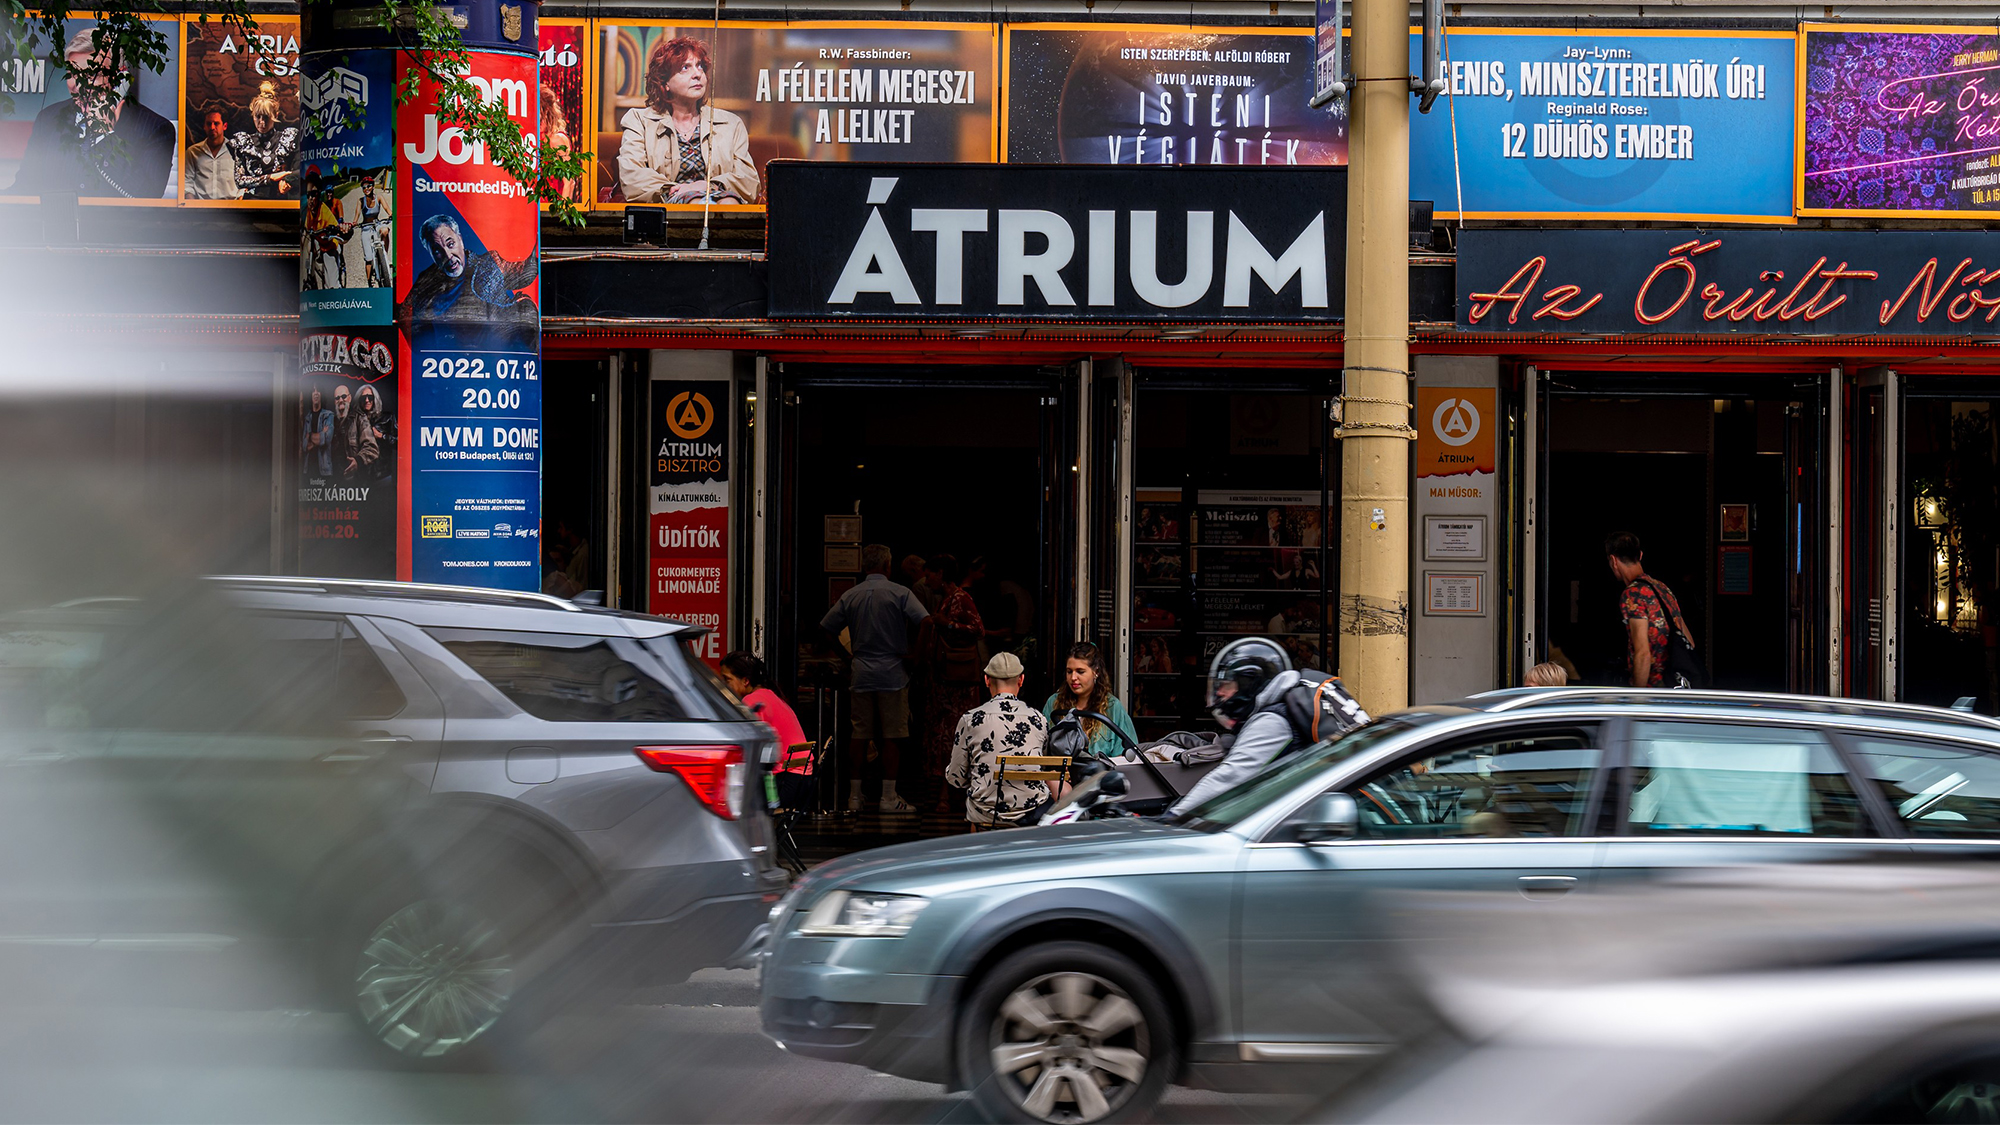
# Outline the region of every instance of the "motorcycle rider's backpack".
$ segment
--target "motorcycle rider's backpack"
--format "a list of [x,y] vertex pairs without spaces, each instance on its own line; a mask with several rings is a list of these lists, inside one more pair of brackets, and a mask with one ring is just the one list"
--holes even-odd
[[1299,683],[1287,690],[1277,699],[1258,709],[1258,713],[1273,712],[1281,714],[1293,729],[1293,741],[1277,756],[1281,757],[1328,739],[1335,738],[1372,721],[1355,698],[1344,689],[1338,677],[1311,670],[1301,670]]

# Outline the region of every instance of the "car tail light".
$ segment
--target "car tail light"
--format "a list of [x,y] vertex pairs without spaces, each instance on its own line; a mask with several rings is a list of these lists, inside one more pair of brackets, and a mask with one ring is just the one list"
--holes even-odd
[[740,745],[701,745],[640,746],[635,748],[637,755],[656,771],[677,773],[709,810],[724,819],[735,820],[742,814],[745,789],[745,755]]

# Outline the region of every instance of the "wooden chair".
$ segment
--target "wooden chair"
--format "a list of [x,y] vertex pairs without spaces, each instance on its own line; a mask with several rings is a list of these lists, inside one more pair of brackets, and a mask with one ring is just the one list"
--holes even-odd
[[995,756],[996,780],[996,808],[988,815],[997,821],[997,805],[999,786],[1007,780],[1030,782],[1039,781],[1049,784],[1052,795],[1056,790],[1056,786],[1067,777],[1071,759],[1062,755],[1000,754]]

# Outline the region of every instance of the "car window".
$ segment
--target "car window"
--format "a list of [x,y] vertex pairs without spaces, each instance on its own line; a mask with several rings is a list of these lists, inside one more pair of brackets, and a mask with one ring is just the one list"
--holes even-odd
[[1878,783],[1892,810],[1908,832],[1916,836],[1985,837],[2000,836],[2000,757],[1963,746],[1868,737],[1853,737],[1848,744],[1859,769]]
[[1639,722],[1632,725],[1628,828],[1636,834],[1820,835],[1855,836],[1870,831],[1854,789],[1824,737],[1813,730],[1744,724],[1680,722]]
[[370,645],[351,625],[342,625],[339,641],[339,657],[333,712],[336,717],[354,719],[376,719],[392,717],[401,711],[406,703],[405,697]]
[[562,722],[668,722],[727,717],[702,697],[684,663],[676,667],[671,659],[631,638],[442,628],[429,630],[432,636],[524,711],[542,720]]
[[1390,769],[1352,789],[1359,813],[1358,837],[1382,840],[1436,839],[1455,837],[1556,837],[1588,834],[1587,805],[1595,772],[1602,766],[1602,751],[1588,734],[1571,731],[1518,734],[1455,745]]
[[643,643],[647,650],[653,653],[670,672],[684,678],[689,694],[703,699],[713,711],[712,717],[719,720],[746,721],[762,721],[729,692],[717,672],[707,663],[695,655],[693,642],[670,636],[650,639]]
[[128,729],[172,732],[300,734],[314,732],[330,716],[335,690],[340,622],[322,616],[181,610],[176,606],[160,615],[104,665],[105,677],[100,688],[116,701],[108,717],[110,725]]
[[23,614],[0,620],[0,727],[8,730],[71,729],[89,725],[93,702],[89,678],[102,661],[115,632],[112,626],[31,614]]

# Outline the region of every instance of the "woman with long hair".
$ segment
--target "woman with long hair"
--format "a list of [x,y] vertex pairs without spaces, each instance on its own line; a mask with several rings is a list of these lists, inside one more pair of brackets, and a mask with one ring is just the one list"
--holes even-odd
[[752,653],[742,650],[729,652],[720,662],[720,676],[726,687],[778,735],[779,760],[774,772],[780,807],[794,809],[806,808],[810,800],[813,765],[810,743],[794,710],[775,692],[765,663]]
[[649,53],[644,80],[646,105],[627,111],[621,123],[624,133],[618,156],[621,189],[626,202],[680,204],[756,202],[759,176],[749,151],[747,127],[740,117],[710,104],[711,63],[707,44],[692,37],[680,36],[658,42]]
[[[570,126],[562,108],[558,91],[547,83],[541,83],[539,92],[540,104],[538,127],[539,151],[553,155],[568,155],[571,145]],[[551,180],[550,186],[563,198],[574,201],[578,198],[576,193],[577,181],[573,179]]]
[[289,178],[296,174],[301,133],[298,127],[281,124],[281,106],[275,82],[263,81],[247,105],[255,131],[238,131],[227,139],[237,170],[237,184],[246,199],[274,200],[290,197],[293,187]]
[[1078,642],[1070,648],[1066,661],[1062,685],[1049,698],[1043,709],[1051,724],[1063,713],[1073,709],[1102,715],[1110,721],[1110,726],[1096,719],[1080,717],[1080,724],[1089,741],[1089,751],[1103,757],[1115,757],[1126,753],[1130,745],[1118,737],[1120,730],[1136,744],[1137,738],[1135,727],[1126,709],[1111,693],[1110,682],[1101,649],[1091,642]]

